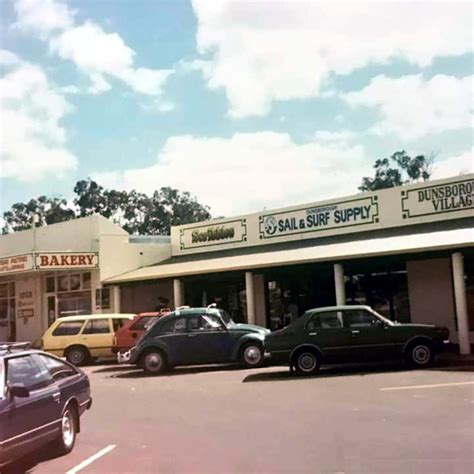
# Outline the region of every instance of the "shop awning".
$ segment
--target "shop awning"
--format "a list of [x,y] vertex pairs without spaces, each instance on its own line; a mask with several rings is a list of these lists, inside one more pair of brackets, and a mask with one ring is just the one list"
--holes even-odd
[[199,256],[193,255],[187,260],[180,259],[174,262],[172,258],[159,264],[142,268],[117,276],[107,279],[104,283],[120,283],[154,279],[158,279],[241,270],[249,270],[288,265],[372,257],[390,255],[463,248],[468,247],[474,247],[474,228],[469,228],[458,229],[407,235],[374,238],[306,247],[298,247],[298,242],[294,243],[295,248],[280,250],[269,251],[267,246],[264,251],[257,249],[252,253],[235,254],[228,256],[216,256],[211,253],[203,254]]

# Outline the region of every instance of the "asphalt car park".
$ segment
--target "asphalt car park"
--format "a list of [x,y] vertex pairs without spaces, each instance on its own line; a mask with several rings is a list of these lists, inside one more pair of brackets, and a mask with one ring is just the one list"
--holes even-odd
[[474,392],[474,367],[438,367],[428,370],[409,370],[397,364],[383,365],[332,367],[324,368],[318,376],[301,378],[291,374],[286,367],[270,367],[252,370],[221,366],[178,368],[160,376],[147,376],[130,366],[103,365],[86,367],[94,398],[94,408],[84,415],[81,435],[70,455],[54,458],[44,451],[40,457],[25,460],[17,469],[38,473],[194,472],[440,472],[473,472]]

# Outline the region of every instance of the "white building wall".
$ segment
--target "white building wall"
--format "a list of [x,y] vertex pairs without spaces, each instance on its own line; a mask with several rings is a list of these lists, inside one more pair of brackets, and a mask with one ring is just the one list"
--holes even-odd
[[411,261],[407,262],[407,267],[411,322],[416,323],[436,324],[449,327],[450,332],[450,341],[458,343],[455,322],[455,313],[452,280],[451,263],[450,258],[436,258],[434,259]]

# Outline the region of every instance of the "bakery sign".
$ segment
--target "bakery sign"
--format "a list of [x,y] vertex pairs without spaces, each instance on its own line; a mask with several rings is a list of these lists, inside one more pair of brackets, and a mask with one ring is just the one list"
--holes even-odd
[[23,254],[25,255],[20,255],[2,258],[0,260],[0,274],[5,274],[21,272],[30,271],[33,269],[33,254]]
[[241,242],[246,242],[247,238],[247,225],[245,219],[238,219],[230,221],[222,222],[180,229],[180,249],[184,250],[212,246],[224,246],[231,243],[233,244]]
[[94,268],[98,267],[98,254],[96,253],[77,252],[72,253],[36,253],[35,262],[36,269],[41,270],[71,269],[78,268]]
[[298,208],[293,210],[259,215],[259,227],[260,239],[268,239],[295,234],[313,233],[320,232],[327,235],[332,231],[348,227],[368,226],[379,223],[378,200],[377,196],[370,196],[359,198],[337,202],[332,202],[325,205]]
[[471,212],[474,207],[474,179],[470,178],[460,179],[457,181],[444,184],[430,186],[426,186],[401,191],[403,219],[450,213],[460,211],[467,211]]

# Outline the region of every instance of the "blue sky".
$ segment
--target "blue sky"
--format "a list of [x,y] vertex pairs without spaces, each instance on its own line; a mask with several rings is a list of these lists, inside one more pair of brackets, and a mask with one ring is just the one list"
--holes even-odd
[[1,210],[6,210],[15,202],[44,194],[71,198],[74,183],[89,176],[106,186],[150,192],[164,185],[190,191],[216,215],[229,215],[354,193],[363,175],[370,174],[373,161],[403,148],[411,153],[435,153],[434,177],[442,177],[473,171],[472,138],[473,88],[473,19],[471,2],[425,2],[246,2],[130,0],[115,1],[3,0],[2,11],[0,66],[2,103],[0,188]]

